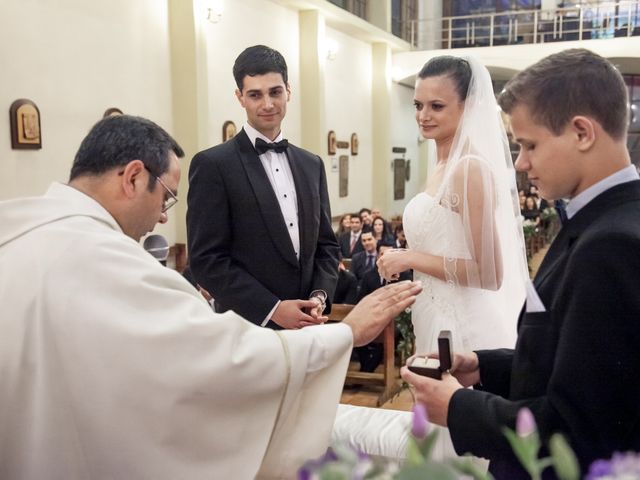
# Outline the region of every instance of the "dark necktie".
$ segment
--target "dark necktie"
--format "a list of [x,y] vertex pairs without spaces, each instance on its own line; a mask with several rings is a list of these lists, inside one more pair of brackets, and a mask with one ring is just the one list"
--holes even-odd
[[374,264],[375,256],[373,255],[367,255],[367,259],[365,267],[365,270],[369,270],[373,268]]
[[559,217],[561,225],[564,225],[568,220],[568,218],[566,212],[566,206],[564,201],[562,200],[556,200],[554,204],[555,207]]
[[273,150],[278,153],[282,153],[285,152],[288,146],[288,140],[284,139],[278,142],[269,143],[260,138],[257,138],[255,144],[255,148],[259,155],[263,154],[269,150]]

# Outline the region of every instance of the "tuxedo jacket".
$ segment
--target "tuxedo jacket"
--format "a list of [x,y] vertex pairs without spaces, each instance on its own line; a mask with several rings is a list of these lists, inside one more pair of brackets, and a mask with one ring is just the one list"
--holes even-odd
[[[560,432],[568,439],[580,462],[583,475],[587,473],[589,464],[599,458],[609,458],[614,451],[640,450],[640,248],[640,180],[615,186],[596,197],[563,226],[546,255],[534,280],[535,289],[546,311],[520,314],[516,350],[479,351],[482,392],[467,389],[457,390],[449,404],[448,424],[457,453],[470,452],[490,459],[490,469],[497,479],[529,478],[519,467],[501,430],[502,425],[514,429],[518,410],[526,406],[533,412],[543,441],[547,441],[552,433]],[[549,469],[545,478],[555,478]]]
[[360,234],[352,252],[350,250],[351,236],[351,232],[345,232],[340,236],[338,240],[341,254],[343,258],[351,258],[355,253],[363,251],[364,249],[360,238],[361,234]]
[[[324,165],[319,157],[290,144],[286,152],[296,189],[300,240],[299,260],[296,256],[277,198],[257,153],[243,129],[229,141],[196,154],[190,165],[187,220],[188,245],[190,266],[197,282],[214,296],[216,311],[233,310],[253,323],[261,324],[278,301],[289,299],[307,299],[312,290],[321,289],[327,292],[328,308],[337,282],[338,246],[331,224],[331,217]],[[278,328],[275,323],[269,322],[268,326]]]

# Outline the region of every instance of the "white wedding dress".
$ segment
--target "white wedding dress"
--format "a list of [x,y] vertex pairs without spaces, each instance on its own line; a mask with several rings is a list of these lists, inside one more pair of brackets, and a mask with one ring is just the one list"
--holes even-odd
[[[461,352],[483,349],[504,348],[511,348],[515,345],[516,335],[515,318],[513,323],[502,317],[513,314],[505,311],[496,297],[496,292],[482,289],[456,286],[414,270],[414,280],[421,280],[423,284],[423,291],[417,298],[412,308],[412,319],[416,341],[416,353],[425,354],[437,351],[437,338],[440,330],[451,330],[453,340],[453,350]],[[404,230],[409,248],[439,256],[452,255],[456,258],[469,259],[470,255],[465,239],[462,221],[457,213],[438,204],[425,191],[412,198],[405,208],[403,219]]]

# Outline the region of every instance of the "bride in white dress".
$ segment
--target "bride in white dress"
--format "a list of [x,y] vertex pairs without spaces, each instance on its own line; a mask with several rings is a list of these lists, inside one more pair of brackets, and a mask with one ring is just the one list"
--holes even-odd
[[515,346],[517,317],[525,297],[525,284],[528,274],[514,169],[502,120],[499,113],[488,71],[476,59],[441,56],[428,61],[418,75],[415,88],[416,119],[422,135],[433,141],[426,190],[412,199],[405,208],[403,223],[408,245],[408,250],[391,250],[384,253],[378,264],[381,275],[393,280],[397,273],[410,268],[414,270],[414,279],[422,280],[424,288],[412,308],[417,353],[424,354],[437,351],[437,337],[440,330],[452,330],[454,350],[461,351],[498,348],[511,348]]
[[[412,307],[417,354],[437,352],[437,337],[440,330],[451,330],[455,349],[461,352],[473,350],[514,347],[517,318],[525,297],[525,284],[528,274],[514,169],[503,124],[499,114],[488,71],[474,59],[461,59],[449,56],[432,58],[419,73],[415,89],[416,118],[422,135],[433,143],[426,190],[411,200],[405,209],[403,223],[409,249],[387,250],[378,261],[379,272],[388,280],[393,280],[404,270],[413,269],[415,278],[423,281],[423,290]],[[440,433],[431,455],[432,459],[442,460],[456,455],[447,430],[432,424]],[[350,425],[366,425],[380,437],[377,425],[387,425],[388,419],[382,418],[377,423],[362,410],[354,409]],[[362,429],[350,429],[350,435],[362,435]]]

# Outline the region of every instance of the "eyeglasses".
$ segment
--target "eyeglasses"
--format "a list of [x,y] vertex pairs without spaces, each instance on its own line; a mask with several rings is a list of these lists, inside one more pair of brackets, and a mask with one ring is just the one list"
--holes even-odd
[[160,183],[165,190],[167,194],[165,197],[163,205],[161,212],[164,213],[166,212],[178,202],[178,198],[176,196],[166,184],[162,181],[160,177],[156,176],[145,164],[145,169]]

